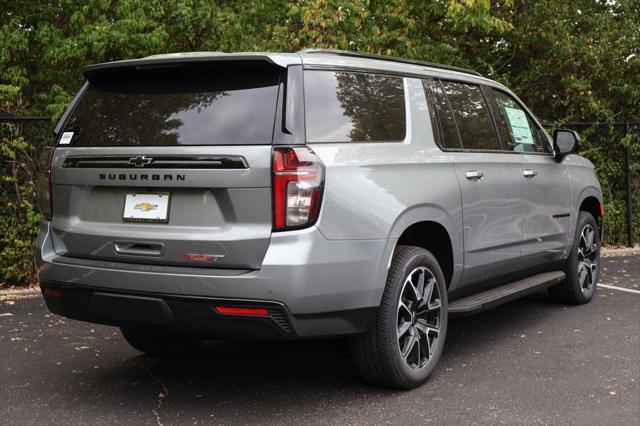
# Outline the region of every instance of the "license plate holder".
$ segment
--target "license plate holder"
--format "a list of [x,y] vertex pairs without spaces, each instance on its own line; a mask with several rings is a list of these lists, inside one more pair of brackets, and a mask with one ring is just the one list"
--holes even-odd
[[161,223],[165,224],[169,222],[170,193],[166,192],[159,192],[157,193],[126,193],[125,198],[123,216],[123,222],[148,223]]

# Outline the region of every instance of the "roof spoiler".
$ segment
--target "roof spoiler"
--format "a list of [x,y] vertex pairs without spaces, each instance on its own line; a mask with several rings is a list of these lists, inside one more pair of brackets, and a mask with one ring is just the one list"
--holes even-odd
[[173,54],[163,55],[156,55],[145,58],[102,63],[90,65],[83,68],[83,72],[86,78],[90,80],[94,77],[99,74],[129,70],[136,71],[149,69],[178,68],[188,65],[221,63],[222,62],[230,62],[259,65],[260,63],[275,66],[286,66],[275,61],[269,55],[243,54],[229,54],[213,52],[206,52],[208,53],[194,56],[190,55]]

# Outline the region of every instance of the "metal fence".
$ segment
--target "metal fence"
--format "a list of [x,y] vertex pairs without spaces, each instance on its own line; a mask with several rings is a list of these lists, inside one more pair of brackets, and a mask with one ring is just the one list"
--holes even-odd
[[[633,206],[631,170],[632,154],[631,146],[627,146],[624,154],[625,158],[626,213],[627,235],[627,244],[630,248],[634,245],[633,222]],[[567,127],[583,128],[598,127],[602,126],[623,128],[623,137],[630,134],[632,125],[638,127],[639,123],[632,123],[628,121],[622,122],[572,122],[562,124]],[[0,123],[5,122],[51,122],[51,117],[4,116],[0,116]],[[554,127],[550,123],[548,127]]]

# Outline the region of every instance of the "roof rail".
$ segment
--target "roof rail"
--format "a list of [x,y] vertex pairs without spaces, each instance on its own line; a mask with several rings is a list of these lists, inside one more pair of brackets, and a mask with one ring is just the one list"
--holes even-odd
[[397,57],[374,54],[356,52],[336,49],[312,48],[306,48],[298,51],[297,53],[308,54],[330,54],[342,56],[362,58],[373,59],[385,61],[402,63],[425,66],[430,67],[454,71],[470,74],[482,77],[482,74],[476,71],[454,66],[444,65],[427,62],[418,60],[401,58]]

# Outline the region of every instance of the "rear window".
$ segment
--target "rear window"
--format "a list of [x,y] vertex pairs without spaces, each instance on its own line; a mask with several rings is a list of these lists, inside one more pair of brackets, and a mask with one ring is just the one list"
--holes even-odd
[[406,120],[403,78],[397,77],[364,73],[340,72],[305,70],[304,76],[306,136],[308,142],[349,142],[404,141],[406,129]]
[[461,146],[457,128],[447,99],[440,82],[435,80],[423,80],[424,87],[430,100],[430,111],[435,137],[441,147],[448,149],[460,149]]
[[236,69],[208,67],[194,69],[190,68],[156,69],[144,71],[131,70],[129,74],[106,75],[91,81],[65,126],[66,142],[73,146],[143,146],[271,144],[275,119],[280,71],[274,67],[255,69]]

